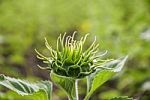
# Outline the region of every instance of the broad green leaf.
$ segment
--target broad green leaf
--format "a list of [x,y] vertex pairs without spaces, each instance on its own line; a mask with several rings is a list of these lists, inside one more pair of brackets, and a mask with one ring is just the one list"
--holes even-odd
[[111,61],[104,65],[104,67],[112,68],[110,70],[106,69],[108,70],[104,69],[106,70],[102,69],[98,70],[94,73],[88,76],[87,79],[87,94],[85,98],[85,100],[88,100],[89,98],[97,88],[98,88],[105,82],[111,78],[113,78],[111,77],[117,73],[117,72],[121,71],[122,67],[123,67],[125,62],[127,58],[127,56],[124,58],[123,58],[116,60]]
[[17,93],[13,91],[8,91],[5,93],[1,93],[0,91],[0,100],[47,100],[47,96],[44,91],[40,90],[41,91],[36,92],[31,95],[23,95],[25,96],[20,95]]
[[51,77],[52,81],[53,81],[60,87],[65,91],[70,99],[71,100],[75,100],[76,96],[75,91],[75,80],[71,78],[63,77],[57,75],[53,73],[51,73]]
[[112,100],[133,100],[133,98],[129,98],[128,96],[118,96],[120,97],[116,97],[109,99]]
[[34,96],[38,94],[39,92],[42,93],[46,94],[46,98],[44,99],[40,99],[43,100],[51,100],[51,99],[52,83],[49,81],[42,81],[35,83],[30,83],[24,80],[17,79],[8,77],[3,75],[0,75],[0,85],[2,85],[10,89],[11,90],[12,90],[23,96],[29,95]]

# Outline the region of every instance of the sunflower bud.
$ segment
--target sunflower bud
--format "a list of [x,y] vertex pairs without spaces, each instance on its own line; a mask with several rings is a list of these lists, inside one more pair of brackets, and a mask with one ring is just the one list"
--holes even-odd
[[[52,49],[52,48],[49,44],[46,38],[45,40],[45,44],[47,48],[50,52],[50,57],[46,57],[44,56],[36,50],[37,54],[38,54],[37,57],[42,60],[44,61],[42,62],[48,63],[48,67],[43,68],[46,69],[48,69],[52,71],[54,73],[61,76],[70,77],[76,79],[83,78],[96,71],[97,67],[98,69],[100,65],[107,61],[108,60],[102,60],[98,57],[102,55],[97,56],[98,48],[99,44],[96,44],[96,37],[92,44],[87,48],[89,49],[83,50],[83,46],[85,42],[88,35],[89,34],[87,34],[79,40],[78,41],[74,39],[75,33],[75,31],[72,36],[66,36],[66,34],[65,33],[62,37],[61,33],[57,40],[57,46],[56,50]],[[39,67],[42,68],[44,67]]]

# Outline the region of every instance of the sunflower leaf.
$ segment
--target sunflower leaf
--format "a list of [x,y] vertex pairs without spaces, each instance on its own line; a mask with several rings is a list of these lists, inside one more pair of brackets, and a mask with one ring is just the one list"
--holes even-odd
[[[52,84],[50,81],[42,81],[35,83],[30,83],[24,80],[18,79],[13,78],[5,76],[1,74],[0,75],[0,85],[4,86],[13,91],[18,93],[18,94],[23,96],[30,95],[34,97],[35,96],[31,94],[33,94],[37,93],[37,92],[46,94],[47,98],[43,99],[44,100],[51,100]],[[44,92],[41,92],[42,91]]]
[[108,69],[102,70],[101,69],[96,71],[96,72],[92,74],[87,77],[87,94],[85,98],[85,100],[88,100],[89,98],[97,88],[98,88],[113,76],[117,73],[120,72],[123,67],[125,62],[127,58],[127,55],[126,57],[119,59],[111,61],[105,64],[104,67],[111,68],[111,70],[106,70]]

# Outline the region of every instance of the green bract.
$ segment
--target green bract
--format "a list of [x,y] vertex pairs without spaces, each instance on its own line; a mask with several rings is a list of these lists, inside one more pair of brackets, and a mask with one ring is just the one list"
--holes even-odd
[[57,48],[56,50],[52,49],[52,48],[48,43],[46,38],[45,40],[45,44],[48,49],[50,52],[50,57],[46,57],[41,54],[36,50],[37,54],[38,54],[37,57],[42,60],[46,63],[48,63],[48,67],[44,68],[47,69],[49,69],[56,74],[61,76],[70,77],[75,79],[82,78],[89,75],[90,74],[96,71],[97,67],[98,68],[102,66],[99,66],[108,60],[101,60],[98,55],[97,56],[98,50],[98,48],[99,44],[96,44],[96,37],[95,39],[91,45],[85,51],[82,49],[85,42],[87,38],[88,34],[87,34],[79,40],[75,40],[74,38],[75,34],[75,31],[72,36],[66,36],[66,32],[62,37],[61,33],[57,40]]

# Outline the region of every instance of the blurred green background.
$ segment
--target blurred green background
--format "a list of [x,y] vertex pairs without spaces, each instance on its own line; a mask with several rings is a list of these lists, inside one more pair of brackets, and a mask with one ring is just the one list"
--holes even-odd
[[[49,79],[49,72],[44,70],[40,70],[36,65],[42,63],[36,58],[36,54],[34,50],[35,48],[47,55],[46,47],[44,45],[44,37],[46,37],[51,45],[55,48],[56,39],[59,35],[61,33],[67,32],[68,35],[70,35],[75,31],[77,31],[76,37],[77,39],[87,33],[90,33],[90,36],[87,41],[87,44],[91,43],[95,35],[97,38],[97,42],[100,43],[100,50],[103,51],[108,50],[108,55],[104,58],[113,58],[115,59],[129,54],[128,60],[122,72],[99,88],[92,97],[91,100],[102,100],[110,98],[115,96],[126,95],[130,97],[133,97],[137,100],[150,100],[150,0],[0,0],[0,74],[3,74],[14,77],[23,78],[33,81],[41,80],[45,80]],[[25,100],[5,88],[0,87],[0,100]],[[53,100],[67,100],[66,95],[59,89],[55,85],[53,96]],[[80,82],[80,88],[79,86],[80,96],[81,100],[84,96],[86,92],[86,87],[85,82]]]

